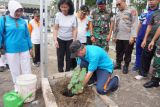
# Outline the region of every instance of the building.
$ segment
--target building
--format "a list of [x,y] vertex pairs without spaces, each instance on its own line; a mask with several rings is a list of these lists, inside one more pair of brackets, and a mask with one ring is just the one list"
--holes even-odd
[[[38,10],[40,7],[40,0],[15,0],[19,2],[23,5],[24,9],[24,11],[27,13],[31,13],[35,10]],[[6,7],[7,7],[8,3],[9,0],[0,0],[0,5],[2,5]],[[48,5],[49,5],[51,0],[48,0]]]

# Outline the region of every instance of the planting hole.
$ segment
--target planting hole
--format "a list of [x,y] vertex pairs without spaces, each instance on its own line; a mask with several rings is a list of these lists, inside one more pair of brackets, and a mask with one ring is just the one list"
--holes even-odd
[[62,95],[66,96],[67,97],[71,97],[75,95],[71,92],[71,91],[66,88],[62,91]]

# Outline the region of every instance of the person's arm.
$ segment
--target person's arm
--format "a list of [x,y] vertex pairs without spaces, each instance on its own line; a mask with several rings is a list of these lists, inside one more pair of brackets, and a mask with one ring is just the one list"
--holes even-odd
[[152,40],[153,42],[157,42],[155,41],[158,39],[160,35],[160,27],[159,27],[156,32]]
[[150,50],[152,50],[157,39],[159,38],[160,34],[160,27],[159,27],[156,32],[152,40],[148,46],[148,50],[152,51]]
[[59,26],[58,24],[55,24],[53,28],[53,32],[54,42],[56,48],[59,48],[59,45],[57,39]]
[[110,30],[108,35],[107,36],[106,41],[110,41],[110,40],[112,33],[114,24],[114,20],[111,20],[110,26]]
[[25,30],[28,43],[30,51],[32,48],[32,44],[29,31],[27,24],[25,24],[25,29],[27,30]]
[[138,34],[142,26],[142,22],[139,22],[137,30],[137,37],[138,35]]
[[59,45],[57,39],[59,27],[59,14],[57,13],[56,15],[54,24],[53,29],[53,33],[54,43],[56,48],[59,48]]
[[133,44],[135,40],[135,39],[137,36],[137,32],[138,18],[138,14],[136,10],[137,9],[132,9],[131,12],[132,20],[131,33],[131,37],[129,41],[130,44]]
[[2,17],[0,17],[0,27],[1,25],[0,30],[0,48],[2,48],[2,39],[4,32],[4,18]]
[[72,28],[72,31],[73,41],[77,39],[77,35],[78,29],[77,30],[78,26],[78,22],[76,17],[75,16]]
[[31,23],[28,24],[28,29],[30,33],[30,37],[33,29],[33,28]]
[[93,55],[91,59],[90,60],[88,67],[88,73],[87,73],[83,82],[84,86],[85,86],[93,74],[94,70],[95,72],[98,66],[99,57],[97,55]]
[[146,44],[150,31],[151,33],[152,27],[154,24],[154,15],[153,13],[149,21],[148,22],[147,30],[146,30],[144,38],[142,43],[141,46],[143,49],[146,45]]
[[91,21],[90,20],[88,24],[89,30],[91,35],[93,36],[93,25]]
[[152,28],[152,25],[148,25],[147,28],[143,41],[141,45],[142,49],[143,48],[145,47],[148,36]]
[[117,31],[116,24],[116,16],[117,15],[113,16],[113,21],[112,25],[113,23],[112,27],[113,35],[112,34],[113,42],[116,42]]
[[93,72],[89,71],[87,72],[89,73],[87,73],[83,82],[83,86],[87,86],[86,85],[92,76],[93,74]]
[[147,28],[144,39],[143,40],[147,41],[148,36],[152,28],[152,25],[148,25]]
[[77,36],[77,27],[73,27],[73,32],[72,30],[73,36],[73,41],[76,40]]

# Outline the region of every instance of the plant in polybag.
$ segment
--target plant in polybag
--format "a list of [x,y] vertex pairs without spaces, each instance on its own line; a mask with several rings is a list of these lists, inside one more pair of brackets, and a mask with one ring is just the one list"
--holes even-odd
[[81,68],[78,68],[74,69],[70,83],[69,83],[67,88],[72,91],[71,92],[72,94],[76,94],[84,92],[83,91],[83,81],[85,77],[87,70],[86,72],[86,68],[82,68],[82,70],[79,69]]

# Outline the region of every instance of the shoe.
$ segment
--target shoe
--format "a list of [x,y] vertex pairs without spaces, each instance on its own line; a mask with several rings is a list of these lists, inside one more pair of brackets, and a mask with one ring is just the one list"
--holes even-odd
[[0,72],[4,72],[6,69],[6,67],[2,66],[0,68]]
[[124,65],[123,68],[122,72],[124,73],[122,74],[127,74],[128,72],[128,66]]
[[132,68],[132,72],[137,72],[139,69],[140,68],[135,66]]
[[143,85],[145,88],[149,88],[158,87],[159,86],[159,82],[155,81],[152,81],[152,80],[148,82]]
[[31,64],[35,67],[39,67],[39,64],[35,63],[33,63]]
[[118,75],[115,75],[111,80],[108,86],[106,92],[105,90],[106,94],[107,96],[108,94],[117,90],[119,86],[119,83],[120,79]]
[[147,78],[145,77],[140,75],[138,75],[136,76],[135,77],[136,80],[141,80]]
[[117,90],[119,86],[120,77],[117,75],[116,75],[112,78],[114,79],[118,82],[117,83],[115,88],[110,91],[113,92]]
[[114,66],[114,70],[119,69],[121,69],[121,64],[117,64]]

